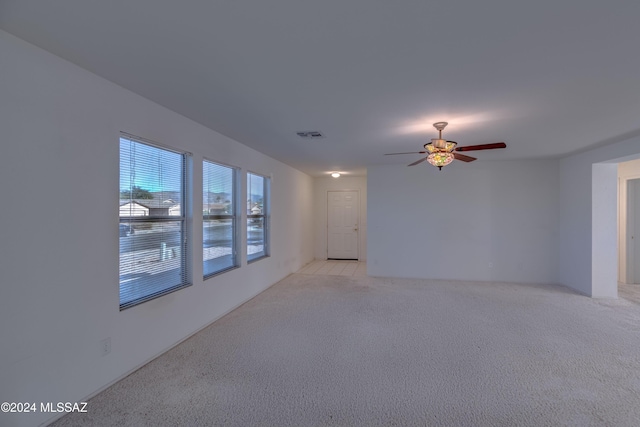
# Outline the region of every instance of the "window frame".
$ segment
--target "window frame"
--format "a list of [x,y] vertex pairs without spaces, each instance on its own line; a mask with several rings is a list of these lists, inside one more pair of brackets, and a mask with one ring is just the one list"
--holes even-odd
[[[192,285],[191,274],[191,257],[190,246],[192,233],[190,231],[191,222],[189,218],[190,208],[189,192],[190,166],[192,158],[192,153],[182,150],[166,146],[157,142],[123,132],[120,132],[118,140],[120,146],[122,139],[180,155],[181,159],[180,188],[180,215],[157,216],[153,215],[135,216],[119,216],[119,224],[129,224],[142,223],[165,223],[180,222],[180,271],[181,283],[148,294],[139,298],[123,303],[119,300],[119,311],[125,310],[174,292]],[[121,158],[119,153],[119,172],[121,167]],[[122,286],[119,280],[119,293]],[[119,277],[121,265],[119,260]],[[119,192],[121,185],[119,176]]]
[[[270,184],[271,178],[268,176],[247,170],[246,175],[247,181],[246,185],[247,191],[247,200],[250,200],[251,194],[249,180],[249,176],[252,175],[263,178],[263,212],[260,214],[252,214],[246,213],[246,220],[244,221],[246,238],[245,247],[248,264],[270,257]],[[257,218],[263,218],[263,254],[257,257],[249,258],[248,247],[249,234],[248,225],[248,220]]]
[[[205,215],[203,209],[202,218],[202,230],[203,228],[202,240],[203,258],[202,256],[203,280],[222,274],[240,267],[239,250],[240,240],[240,236],[238,224],[240,208],[238,192],[240,174],[241,168],[204,157],[202,158],[202,190],[204,199],[204,191],[205,163],[209,163],[215,165],[231,169],[232,173],[232,198],[233,214],[209,214]],[[232,253],[233,265],[208,274],[204,274],[204,225],[206,221],[216,219],[231,219],[233,228],[232,235]]]

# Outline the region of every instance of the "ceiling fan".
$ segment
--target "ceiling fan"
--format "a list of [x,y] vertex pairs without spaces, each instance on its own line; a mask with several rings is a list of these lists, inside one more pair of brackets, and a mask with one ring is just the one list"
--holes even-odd
[[473,162],[476,158],[457,153],[463,151],[473,151],[493,149],[506,148],[506,144],[502,142],[469,146],[458,147],[456,142],[442,139],[442,130],[447,126],[448,122],[437,122],[432,125],[440,132],[438,138],[431,139],[431,142],[424,145],[426,151],[414,152],[392,153],[384,154],[387,155],[410,154],[424,154],[429,153],[428,156],[424,157],[419,160],[408,165],[409,166],[414,166],[426,160],[431,164],[438,167],[440,171],[442,167],[449,164],[455,159],[467,162]]

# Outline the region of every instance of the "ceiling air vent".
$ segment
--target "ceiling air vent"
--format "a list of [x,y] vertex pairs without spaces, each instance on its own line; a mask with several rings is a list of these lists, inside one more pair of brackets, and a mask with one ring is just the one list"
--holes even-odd
[[324,138],[323,134],[321,132],[317,131],[300,131],[295,133],[302,138],[309,139],[313,139]]

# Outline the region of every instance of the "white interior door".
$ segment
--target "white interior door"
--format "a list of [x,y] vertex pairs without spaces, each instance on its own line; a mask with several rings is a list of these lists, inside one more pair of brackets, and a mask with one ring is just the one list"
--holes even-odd
[[328,259],[358,259],[359,211],[359,196],[358,191],[328,191],[328,218],[327,222],[328,226],[327,255]]
[[627,283],[640,284],[640,179],[633,179],[628,181],[627,206],[627,277]]

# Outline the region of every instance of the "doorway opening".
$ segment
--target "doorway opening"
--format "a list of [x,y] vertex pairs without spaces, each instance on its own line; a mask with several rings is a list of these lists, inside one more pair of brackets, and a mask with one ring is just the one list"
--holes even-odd
[[640,178],[636,178],[627,180],[626,197],[627,195],[627,209],[626,234],[625,232],[627,254],[626,255],[626,279],[624,282],[628,284],[640,284],[640,190]]
[[630,245],[627,231],[629,206],[627,202],[628,180],[640,177],[640,169],[634,172],[636,176],[629,172],[629,166],[635,163],[640,167],[639,154],[600,163],[592,163],[591,248],[591,285],[590,296],[598,298],[617,298],[619,289],[628,283],[629,264],[634,264],[634,260],[629,260],[629,251]]
[[640,284],[640,159],[619,163],[618,178],[618,283],[631,285]]

